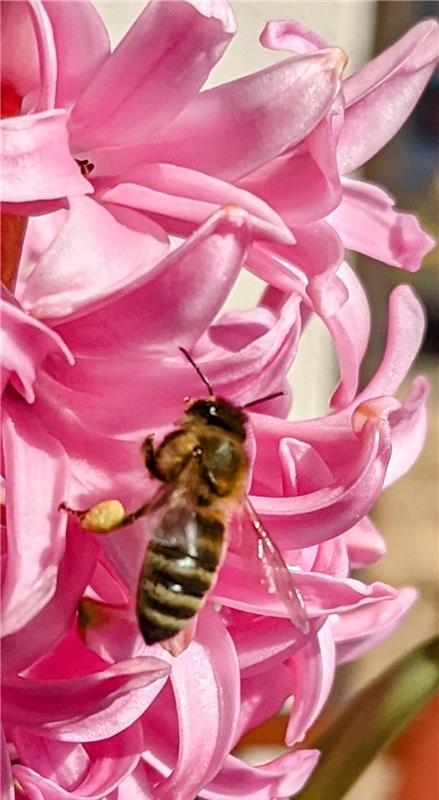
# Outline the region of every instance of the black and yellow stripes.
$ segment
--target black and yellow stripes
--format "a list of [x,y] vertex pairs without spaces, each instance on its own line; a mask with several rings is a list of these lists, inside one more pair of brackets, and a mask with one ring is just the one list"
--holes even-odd
[[[178,546],[168,546],[153,538],[148,547],[139,583],[137,599],[137,613],[142,634],[147,644],[164,640],[173,636],[185,627],[186,623],[199,611],[204,596],[211,586],[221,558],[224,540],[224,524],[219,520],[205,511],[192,515],[190,522],[191,527],[186,540],[180,535]],[[164,528],[167,520],[163,520]]]

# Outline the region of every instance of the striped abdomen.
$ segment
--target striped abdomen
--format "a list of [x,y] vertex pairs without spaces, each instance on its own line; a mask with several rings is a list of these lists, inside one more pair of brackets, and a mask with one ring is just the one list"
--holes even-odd
[[224,539],[224,524],[212,515],[204,514],[179,506],[166,512],[156,533],[149,544],[139,581],[137,600],[137,612],[140,628],[145,641],[149,645],[172,637],[184,628],[187,623],[200,609],[204,596],[212,586],[222,555]]

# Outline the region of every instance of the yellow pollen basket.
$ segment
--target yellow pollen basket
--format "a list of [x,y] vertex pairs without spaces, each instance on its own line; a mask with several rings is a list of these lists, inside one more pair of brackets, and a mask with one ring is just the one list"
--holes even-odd
[[81,519],[80,523],[82,527],[93,532],[102,533],[111,531],[118,527],[122,522],[125,516],[125,509],[121,502],[115,499],[100,502],[88,510]]

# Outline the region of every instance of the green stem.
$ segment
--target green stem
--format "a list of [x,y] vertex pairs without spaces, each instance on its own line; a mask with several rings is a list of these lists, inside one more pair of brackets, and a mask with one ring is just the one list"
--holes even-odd
[[416,648],[388,669],[354,698],[329,727],[313,744],[322,754],[317,768],[303,791],[297,796],[295,800],[341,800],[380,750],[391,740],[412,717],[435,693],[439,686],[439,637],[436,637]]

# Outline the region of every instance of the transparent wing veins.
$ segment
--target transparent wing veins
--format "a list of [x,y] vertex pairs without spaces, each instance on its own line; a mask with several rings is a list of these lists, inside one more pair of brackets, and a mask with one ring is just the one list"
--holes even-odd
[[277,593],[287,610],[292,623],[306,635],[310,629],[303,597],[294,580],[285,562],[279,549],[270,537],[263,525],[249,498],[245,495],[244,502],[244,507],[257,536],[257,555],[264,572],[269,593]]

